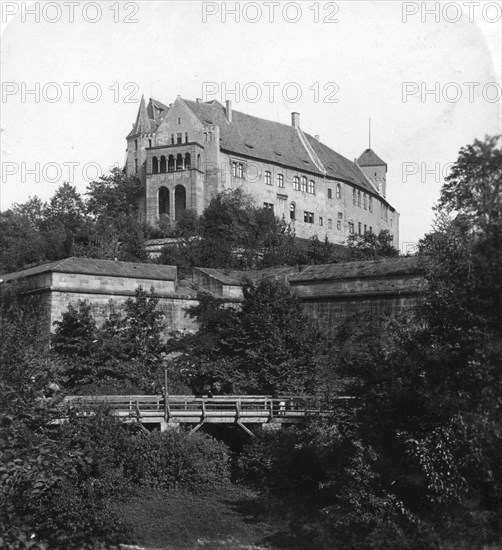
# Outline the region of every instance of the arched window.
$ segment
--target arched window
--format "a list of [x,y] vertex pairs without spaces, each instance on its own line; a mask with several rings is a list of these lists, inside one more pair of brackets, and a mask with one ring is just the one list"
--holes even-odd
[[356,189],[353,189],[353,205],[356,206],[357,204],[357,194]]
[[166,158],[165,156],[161,156],[160,161],[160,173],[165,173],[166,171]]
[[152,159],[152,173],[157,174],[159,171],[159,166],[158,159],[155,155]]
[[292,221],[296,220],[296,207],[295,203],[291,203],[290,208],[290,218]]
[[169,215],[169,190],[165,187],[160,187],[158,193],[158,209],[159,217],[163,215]]
[[361,193],[359,190],[357,193],[357,206],[360,207],[361,205]]
[[183,158],[182,154],[178,154],[176,158],[176,170],[178,171],[183,170]]
[[178,185],[175,189],[174,193],[175,205],[175,220],[177,221],[181,218],[183,214],[186,209],[186,191],[184,186]]
[[190,153],[186,153],[185,156],[185,169],[187,169],[187,170],[191,168],[191,157]]
[[315,184],[314,180],[309,180],[308,183],[308,193],[311,194],[315,194]]
[[295,176],[294,179],[294,190],[299,191],[300,191],[300,180],[298,176]]
[[364,209],[367,209],[367,196],[365,192],[363,195],[363,205]]
[[341,198],[341,186],[342,185],[338,184],[336,186],[336,198],[339,199]]
[[174,157],[173,155],[169,155],[168,162],[168,170],[169,172],[173,172],[175,169],[175,164]]
[[302,176],[301,181],[301,190],[302,192],[306,192],[307,190],[307,178],[304,176]]

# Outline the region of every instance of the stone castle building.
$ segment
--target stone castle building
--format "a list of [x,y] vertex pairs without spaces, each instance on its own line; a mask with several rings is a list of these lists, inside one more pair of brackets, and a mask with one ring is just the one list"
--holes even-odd
[[353,163],[301,129],[299,113],[293,113],[291,126],[262,119],[233,110],[231,102],[227,101],[225,106],[215,100],[207,102],[186,100],[179,97],[169,107],[151,98],[148,105],[142,97],[136,120],[127,138],[127,174],[137,174],[144,184],[145,192],[140,201],[140,214],[143,220],[155,226],[164,215],[177,222],[187,209],[201,214],[213,196],[226,189],[243,188],[254,197],[256,204],[272,211],[292,225],[297,237],[309,238],[316,234],[321,240],[327,237],[332,242],[344,245],[349,234],[363,234],[367,231],[389,230],[394,239],[394,247],[399,248],[399,214],[386,199],[386,182],[387,164],[369,148]]

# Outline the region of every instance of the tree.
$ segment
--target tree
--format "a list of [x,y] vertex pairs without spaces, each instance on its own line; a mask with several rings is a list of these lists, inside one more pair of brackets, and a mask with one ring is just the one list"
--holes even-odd
[[[499,138],[487,138],[484,143],[478,142],[461,150],[459,158],[445,184],[437,208],[436,230],[421,242],[421,251],[427,258],[426,286],[422,302],[413,321],[407,325],[394,326],[390,339],[379,344],[373,362],[369,359],[365,368],[361,368],[360,361],[340,363],[340,373],[354,377],[349,389],[362,399],[356,418],[357,431],[365,443],[377,449],[381,457],[377,466],[387,490],[403,501],[406,507],[433,521],[445,523],[452,521],[459,533],[474,542],[480,530],[485,530],[487,541],[499,531],[502,496],[502,410],[500,404],[502,385],[502,205],[500,199],[500,152],[496,146]],[[473,502],[477,512],[472,512]]]
[[305,313],[299,298],[291,294],[287,285],[277,280],[264,279],[256,283],[249,283],[244,286],[244,302],[240,311],[225,307],[224,302],[207,295],[199,297],[200,305],[188,311],[201,324],[197,334],[185,336],[176,342],[175,349],[180,350],[185,354],[179,359],[180,367],[186,369],[189,383],[196,387],[210,386],[229,392],[256,394],[277,394],[281,393],[310,394],[316,391],[319,380],[318,357],[324,336],[312,323]]
[[347,243],[348,244],[350,261],[362,261],[376,259],[382,257],[397,257],[399,254],[398,250],[393,247],[393,237],[388,230],[381,230],[377,236],[373,231],[366,232],[362,235],[354,234],[349,236]]

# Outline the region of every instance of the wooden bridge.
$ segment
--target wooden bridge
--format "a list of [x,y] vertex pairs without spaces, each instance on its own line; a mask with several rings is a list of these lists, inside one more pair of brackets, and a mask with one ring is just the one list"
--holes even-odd
[[115,414],[125,422],[137,422],[143,426],[158,427],[162,431],[172,428],[179,428],[180,424],[188,425],[192,434],[206,423],[219,424],[236,424],[249,434],[254,435],[247,425],[260,425],[271,428],[278,428],[284,424],[296,424],[304,422],[307,418],[321,413],[318,401],[314,398],[286,396],[275,398],[271,396],[235,396],[230,395],[210,397],[198,397],[190,395],[148,396],[141,395],[129,396],[68,396],[64,398],[64,405],[71,408],[78,405],[84,411],[105,405],[111,408]]

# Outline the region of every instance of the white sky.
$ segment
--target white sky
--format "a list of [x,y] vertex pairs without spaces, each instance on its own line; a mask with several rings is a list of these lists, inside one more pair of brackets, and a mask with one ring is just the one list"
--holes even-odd
[[[442,170],[457,158],[458,149],[478,138],[501,132],[501,62],[502,2],[439,2],[438,18],[423,11],[424,3],[393,1],[297,2],[302,16],[291,1],[284,17],[285,1],[275,7],[274,21],[269,21],[270,8],[261,2],[239,2],[240,22],[229,12],[224,23],[223,11],[234,7],[235,2],[167,1],[99,2],[100,18],[92,2],[58,2],[2,2],[1,79],[2,171],[1,210],[35,195],[47,200],[62,182],[71,178],[82,193],[99,168],[106,173],[113,164],[122,165],[125,157],[125,138],[135,118],[141,93],[169,104],[180,94],[188,100],[203,96],[203,83],[216,83],[219,92],[206,98],[224,101],[223,86],[230,90],[240,86],[239,98],[229,93],[236,110],[289,124],[291,111],[301,112],[301,127],[350,159],[360,155],[368,145],[368,118],[372,118],[372,147],[389,165],[387,198],[401,214],[401,243],[416,242],[431,226],[432,210],[442,184]],[[87,86],[87,100],[81,92],[88,83],[96,83],[103,96],[93,103],[96,86]],[[256,87],[245,85],[256,82],[264,97],[253,103]],[[303,93],[298,101],[285,101],[282,92],[294,100],[295,89]],[[439,86],[439,97],[419,93]],[[340,90],[332,96],[338,103],[324,101],[334,89],[333,82]],[[78,83],[72,103],[68,82]],[[278,83],[270,102],[268,82]],[[21,93],[24,89],[34,90],[38,82],[39,95]],[[403,101],[403,83],[407,83],[407,101]],[[24,13],[22,4],[40,14]],[[322,22],[331,15],[338,23]],[[74,22],[70,22],[70,7],[74,8]],[[263,10],[261,18],[257,16],[256,4]],[[61,99],[49,102],[60,90]],[[314,96],[316,82],[321,96]],[[203,23],[203,9],[209,14]],[[314,22],[317,8],[320,22]],[[133,102],[124,101],[129,93]],[[403,23],[403,11],[409,14]],[[434,175],[436,165],[441,173]]]

